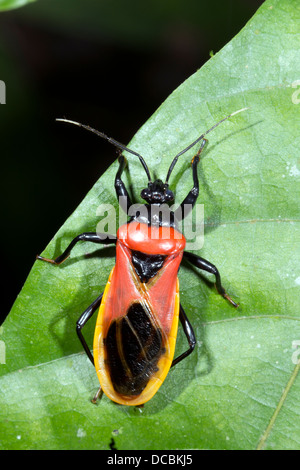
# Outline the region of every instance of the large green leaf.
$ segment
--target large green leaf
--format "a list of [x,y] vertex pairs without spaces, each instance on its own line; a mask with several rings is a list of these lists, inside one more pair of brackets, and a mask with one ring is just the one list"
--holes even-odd
[[[196,73],[176,90],[140,130],[129,146],[144,155],[152,170],[164,178],[173,155],[227,114],[245,106],[251,109],[230,119],[209,135],[210,144],[204,154],[200,168],[201,194],[199,200],[205,208],[205,242],[200,254],[218,266],[227,290],[241,305],[236,311],[216,293],[210,276],[205,278],[184,263],[179,273],[181,301],[195,329],[198,341],[196,352],[173,369],[154,398],[141,409],[117,406],[104,396],[97,407],[89,402],[98,387],[96,374],[81,350],[74,326],[79,315],[103,290],[114,261],[112,249],[82,245],[75,248],[71,258],[58,267],[37,261],[1,330],[1,347],[6,353],[6,363],[0,366],[0,447],[6,449],[80,449],[108,449],[112,436],[118,449],[208,449],[300,448],[299,403],[300,384],[297,345],[300,339],[299,318],[299,154],[299,56],[299,1],[275,0],[266,2],[240,33]],[[94,231],[99,218],[96,213],[99,204],[115,201],[113,181],[117,166],[115,162],[99,180],[59,231],[44,252],[45,256],[52,257],[60,253],[75,235],[84,231]],[[191,186],[191,152],[182,157],[171,178],[171,186],[176,189],[176,198],[180,201]],[[138,161],[128,155],[129,164],[126,179],[136,197],[145,184],[145,175]],[[186,349],[186,341],[180,330],[176,352]],[[93,321],[86,329],[86,334],[92,341]]]

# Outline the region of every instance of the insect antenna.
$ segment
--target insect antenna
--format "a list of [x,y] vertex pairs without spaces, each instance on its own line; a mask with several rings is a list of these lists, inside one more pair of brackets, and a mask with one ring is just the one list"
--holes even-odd
[[151,178],[149,170],[146,163],[144,159],[141,155],[134,151],[128,148],[124,145],[114,139],[95,129],[87,125],[82,124],[78,122],[62,118],[57,118],[56,121],[59,121],[68,123],[76,125],[85,129],[93,133],[106,140],[110,143],[116,147],[120,149],[128,152],[138,157],[147,175],[149,183],[150,181],[151,183]]
[[172,161],[167,174],[166,183],[167,183],[173,170],[175,165],[177,162],[179,157],[183,154],[189,150],[200,141],[209,133],[222,123],[231,117],[235,115],[248,109],[249,109],[249,107],[245,107],[234,112],[224,118],[217,123],[204,133],[188,146],[177,154]]

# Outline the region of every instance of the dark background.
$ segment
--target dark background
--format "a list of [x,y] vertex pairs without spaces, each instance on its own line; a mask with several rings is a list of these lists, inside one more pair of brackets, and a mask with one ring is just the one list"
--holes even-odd
[[111,161],[101,159],[101,155],[107,155],[107,144],[78,128],[56,123],[55,117],[65,117],[92,125],[126,144],[169,94],[208,60],[211,52],[216,53],[237,34],[264,1],[258,0],[193,0],[111,1],[97,0],[40,0],[20,9],[0,13],[0,79],[6,83],[6,105],[0,106],[1,172],[1,232],[0,248],[2,279],[2,308],[0,312],[0,323],[8,313],[28,274],[37,254],[41,252],[64,221],[74,210],[97,179],[117,156],[111,147]]

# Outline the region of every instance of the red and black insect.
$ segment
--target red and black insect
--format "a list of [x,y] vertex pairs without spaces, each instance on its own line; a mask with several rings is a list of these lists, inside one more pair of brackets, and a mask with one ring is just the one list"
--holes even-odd
[[[53,260],[38,255],[38,259],[57,265],[63,263],[77,242],[86,241],[101,244],[116,244],[116,261],[104,291],[83,313],[77,321],[77,334],[88,357],[95,366],[101,386],[97,396],[103,391],[112,401],[125,405],[141,405],[151,399],[162,384],[170,368],[188,356],[195,347],[196,341],[193,329],[179,300],[179,290],[178,271],[183,257],[198,268],[214,275],[218,292],[234,306],[238,306],[229,296],[222,285],[218,269],[210,262],[192,253],[184,251],[186,240],[176,226],[183,219],[196,203],[199,192],[197,168],[202,150],[207,142],[205,136],[221,123],[243,109],[231,114],[216,124],[175,156],[169,168],[165,182],[159,179],[152,181],[149,170],[143,157],[136,152],[90,127],[71,121],[63,120],[80,126],[102,137],[122,151],[126,151],[138,157],[146,173],[148,180],[147,188],[142,190],[141,196],[145,201],[127,223],[119,227],[116,236],[91,232],[80,234],[72,241],[62,254]],[[178,208],[173,213],[168,205],[174,201],[174,194],[169,188],[169,179],[179,157],[201,141],[200,148],[192,160],[193,187]],[[115,191],[124,211],[128,214],[132,203],[122,179],[122,173],[126,164],[125,155],[119,154],[119,166],[115,179]],[[92,353],[82,333],[82,328],[97,310],[99,311],[95,329],[93,349]],[[187,350],[174,359],[178,322],[179,318],[189,345]],[[164,212],[159,210],[164,204]]]

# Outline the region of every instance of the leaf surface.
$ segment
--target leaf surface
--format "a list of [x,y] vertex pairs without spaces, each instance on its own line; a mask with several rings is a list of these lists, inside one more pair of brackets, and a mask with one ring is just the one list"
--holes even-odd
[[4,11],[13,9],[21,7],[31,3],[36,0],[0,0],[0,11]]
[[[118,449],[295,449],[300,447],[299,365],[296,347],[300,340],[299,315],[299,174],[300,123],[299,112],[299,5],[298,1],[276,0],[266,2],[237,36],[173,93],[139,131],[129,146],[143,155],[155,175],[164,179],[172,157],[227,114],[247,106],[252,109],[233,117],[209,134],[209,144],[200,163],[200,203],[204,204],[205,226],[204,245],[199,253],[219,267],[224,287],[241,305],[236,311],[215,292],[212,277],[201,274],[184,262],[179,273],[181,301],[194,327],[198,342],[196,352],[173,369],[154,398],[141,409],[118,406],[103,397],[98,407],[89,403],[98,386],[96,374],[83,353],[75,332],[75,323],[81,313],[103,291],[114,260],[114,249],[81,244],[74,249],[70,258],[58,267],[39,262],[35,263],[21,292],[0,331],[1,345],[6,354],[5,364],[0,364],[0,449],[108,449],[112,436]],[[117,167],[116,161],[98,181],[48,245],[43,255],[56,257],[78,233],[95,230],[99,219],[97,212],[98,204],[116,204],[113,183]],[[182,201],[192,184],[190,161],[194,154],[192,150],[180,158],[169,181],[178,201]],[[124,179],[137,200],[147,181],[138,160],[128,155],[129,166]],[[187,347],[183,332],[179,331],[176,352],[183,352]],[[85,329],[85,334],[92,342],[93,320]]]

